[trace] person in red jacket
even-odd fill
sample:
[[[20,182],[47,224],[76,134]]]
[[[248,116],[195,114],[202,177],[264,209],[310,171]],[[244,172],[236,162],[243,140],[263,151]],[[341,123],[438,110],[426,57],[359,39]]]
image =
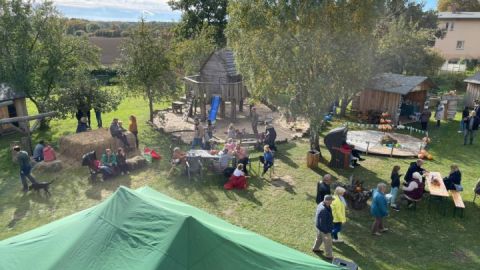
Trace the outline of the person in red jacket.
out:
[[[247,180],[244,172],[243,171],[243,163],[242,165],[241,163],[237,165],[237,167],[232,175],[233,176],[230,176],[229,180],[224,186],[225,189],[230,190],[235,188],[240,189],[246,189],[247,187]]]

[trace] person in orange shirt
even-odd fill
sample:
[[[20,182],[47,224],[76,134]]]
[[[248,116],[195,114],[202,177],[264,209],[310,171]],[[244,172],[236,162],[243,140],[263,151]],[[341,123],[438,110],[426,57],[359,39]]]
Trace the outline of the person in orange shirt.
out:
[[[133,134],[134,134],[135,138],[136,145],[137,149],[139,145],[138,134],[137,121],[135,116],[133,115],[132,114],[129,118],[130,122],[128,130]]]

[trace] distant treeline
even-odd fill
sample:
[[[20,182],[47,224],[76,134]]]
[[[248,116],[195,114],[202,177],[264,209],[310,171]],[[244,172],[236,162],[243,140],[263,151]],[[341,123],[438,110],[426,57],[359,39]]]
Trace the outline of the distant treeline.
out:
[[[86,35],[90,36],[107,37],[126,37],[129,33],[129,29],[137,24],[137,22],[112,22],[96,21],[92,21],[81,19],[67,19],[66,22],[67,30],[67,34],[79,36]],[[164,30],[172,27],[176,24],[172,22],[151,22],[151,26],[152,25],[160,30]]]

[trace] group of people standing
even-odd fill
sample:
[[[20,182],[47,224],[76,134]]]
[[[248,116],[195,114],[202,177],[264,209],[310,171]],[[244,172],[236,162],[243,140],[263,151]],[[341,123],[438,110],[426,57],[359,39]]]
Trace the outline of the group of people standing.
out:
[[[397,202],[398,195],[401,189],[403,192],[401,200],[406,201],[408,208],[412,206],[414,202],[420,201],[425,191],[424,177],[428,174],[427,170],[423,168],[424,161],[420,159],[411,163],[404,177],[404,183],[401,182],[400,166],[396,165],[393,167],[391,175],[391,190],[387,195],[387,185],[380,182],[372,192],[372,199],[370,207],[370,212],[374,219],[371,229],[372,235],[379,236],[389,231],[384,224],[384,220],[389,214],[389,207],[399,212],[399,205]],[[346,213],[347,204],[344,195],[346,191],[343,187],[339,186],[335,188],[333,196],[331,194],[332,175],[326,174],[317,184],[315,224],[317,235],[312,251],[317,253],[320,252],[320,246],[324,244],[324,254],[327,259],[332,259],[332,244],[335,243],[343,242],[339,237],[342,226],[347,220]],[[448,176],[443,179],[446,189],[460,191],[464,189],[461,186],[461,173],[457,164],[451,164]]]
[[[331,194],[330,186],[332,183],[332,177],[330,174],[326,174],[321,181],[317,183],[317,194],[316,199],[317,205],[315,217],[315,226],[317,230],[317,236],[314,244],[312,248],[313,252],[317,253],[321,252],[320,248],[323,243],[324,247],[324,254],[327,259],[333,259],[332,243],[340,243],[344,241],[339,238],[339,234],[342,229],[342,225],[347,221],[346,214],[346,201],[344,197],[346,190],[342,187],[339,186],[335,188],[333,197]]]
[[[475,105],[476,103],[474,110],[469,110],[471,109],[467,107],[466,106],[462,112],[462,118],[460,122],[460,128],[459,133],[463,133],[464,135],[464,145],[467,145],[467,141],[469,144],[473,144],[473,141],[477,131],[479,127],[480,121],[478,114],[480,111],[480,107],[477,100],[475,103]]]

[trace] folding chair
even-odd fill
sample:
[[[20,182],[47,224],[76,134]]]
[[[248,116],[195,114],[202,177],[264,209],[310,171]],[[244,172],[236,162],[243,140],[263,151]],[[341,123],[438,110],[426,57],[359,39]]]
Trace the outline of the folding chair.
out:
[[[195,173],[199,173],[200,174],[200,178],[203,178],[203,165],[200,157],[187,157],[186,166],[187,173],[189,181],[191,179],[191,175]]]

